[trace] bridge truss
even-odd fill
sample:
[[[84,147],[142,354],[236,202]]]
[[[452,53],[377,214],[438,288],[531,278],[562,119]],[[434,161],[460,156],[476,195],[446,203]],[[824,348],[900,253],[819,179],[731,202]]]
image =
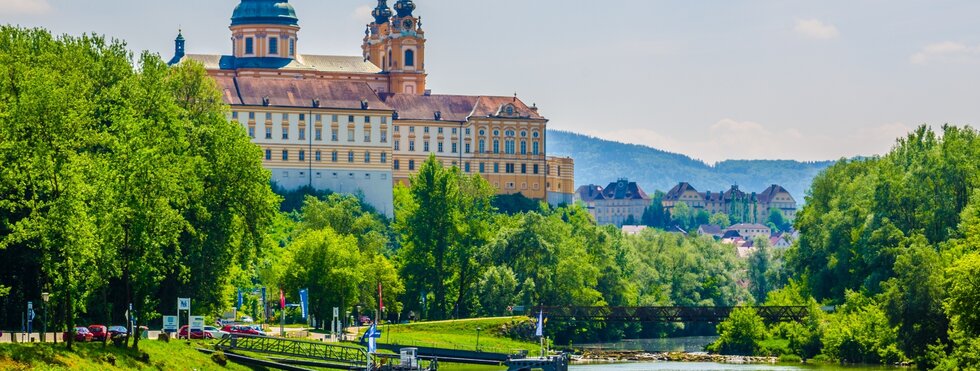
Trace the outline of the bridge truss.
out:
[[[275,337],[267,337],[232,334],[226,336],[216,345],[217,349],[225,351],[242,351],[319,360],[352,368],[366,369],[368,362],[367,353],[361,348],[319,342],[301,341]]]
[[[708,322],[715,323],[724,321],[737,308],[752,308],[767,322],[787,322],[791,321],[802,322],[809,314],[809,308],[804,306],[769,306],[747,307],[695,307],[673,306],[629,307],[599,307],[577,306],[539,306],[532,309],[533,314],[543,311],[544,315],[551,320],[566,321],[599,321],[622,322]]]

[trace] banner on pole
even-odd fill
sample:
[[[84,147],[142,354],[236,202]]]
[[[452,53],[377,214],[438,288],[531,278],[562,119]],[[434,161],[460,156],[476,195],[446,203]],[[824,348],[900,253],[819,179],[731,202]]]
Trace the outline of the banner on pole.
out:
[[[308,297],[308,289],[302,289],[299,291],[300,301],[300,305],[302,317],[303,319],[307,319],[308,315],[309,298]]]
[[[190,298],[178,298],[178,310],[190,310],[190,302],[191,304]]]

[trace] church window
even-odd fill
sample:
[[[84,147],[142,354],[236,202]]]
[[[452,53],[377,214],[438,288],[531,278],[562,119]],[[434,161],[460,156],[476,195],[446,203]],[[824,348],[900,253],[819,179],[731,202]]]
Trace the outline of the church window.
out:
[[[500,151],[500,145],[499,140],[495,139],[494,139],[493,144],[493,153],[498,154]]]
[[[380,155],[380,161],[382,164],[387,163],[387,154],[386,152],[382,152]]]
[[[400,141],[398,140],[397,139],[394,143],[394,149],[395,151],[399,151],[400,149]]]
[[[254,54],[254,40],[252,37],[249,37],[245,38],[245,54]]]
[[[333,151],[331,154],[331,161],[334,162],[338,162],[338,153],[337,151]]]
[[[348,161],[349,163],[353,163],[354,161],[354,153],[353,151],[349,151],[348,156]]]
[[[315,160],[318,162],[322,161],[322,156],[321,151],[316,151],[315,154]]]
[[[527,136],[527,132],[525,131],[521,131],[520,135],[522,136],[520,137],[525,137]]]
[[[481,140],[479,143],[479,153],[486,153],[486,141]]]
[[[276,37],[270,37],[269,40],[269,54],[274,55],[278,55],[278,38]]]
[[[538,155],[539,153],[539,144],[536,140],[532,145],[532,151],[533,155]]]
[[[366,151],[365,150],[364,157],[364,163],[371,163],[371,158],[370,152]]]
[[[295,42],[296,40],[292,38],[290,38],[289,41],[289,56],[295,56]]]
[[[396,159],[393,162],[393,169],[396,170],[400,170],[400,160]]]
[[[353,128],[349,128],[348,131],[348,142],[354,142],[355,138],[355,129]]]
[[[430,144],[428,141],[424,141],[426,142],[423,142],[423,151],[425,152],[429,152],[430,150]]]
[[[268,149],[266,149],[265,152],[265,159],[267,160],[271,160],[272,156],[272,150]]]
[[[414,152],[415,150],[415,141],[409,141],[409,150],[410,152]]]
[[[255,128],[253,127],[249,127],[248,129],[249,137],[254,139],[255,137]]]
[[[331,140],[335,142],[338,141],[338,137],[339,133],[337,132],[340,131],[336,128],[332,128],[331,131]]]
[[[272,137],[272,129],[270,126],[266,126],[266,131],[265,138],[267,139],[271,139]]]
[[[301,161],[305,161],[305,152],[304,150],[300,150],[299,153],[298,160]]]
[[[494,130],[493,132],[493,136],[499,136],[500,134],[499,130]]]
[[[283,150],[282,153],[282,159],[283,161],[287,161],[289,156],[288,154],[288,150]]]
[[[415,66],[415,55],[414,50],[409,49],[405,51],[405,66]]]
[[[534,131],[532,135],[534,138],[538,138],[540,134],[538,134],[540,133],[536,131],[535,132]]]
[[[534,164],[533,167],[533,174],[539,174],[539,166],[538,164]]]
[[[525,141],[521,141],[521,153],[522,155],[526,155],[527,153],[527,142]]]
[[[415,161],[413,160],[409,160],[409,169],[410,171],[415,169]]]
[[[380,142],[383,143],[387,143],[387,131],[385,130],[381,130],[380,133]]]

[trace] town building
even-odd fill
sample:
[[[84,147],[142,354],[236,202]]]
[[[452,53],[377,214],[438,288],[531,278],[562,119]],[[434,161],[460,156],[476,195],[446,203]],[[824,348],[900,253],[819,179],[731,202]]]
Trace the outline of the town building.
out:
[[[392,192],[395,183],[406,183],[431,154],[446,166],[458,166],[465,174],[480,174],[502,194],[517,194],[549,202],[572,200],[574,164],[570,158],[548,158],[545,146],[548,119],[516,96],[454,95],[432,94],[426,82],[426,36],[413,0],[397,0],[391,9],[387,0],[379,0],[362,39],[362,56],[338,56],[301,54],[300,21],[288,0],[242,0],[233,11],[230,26],[232,46],[230,55],[187,54],[185,36],[178,34],[172,64],[190,61],[201,62],[216,82],[226,103],[232,107],[229,119],[239,123],[264,153],[264,166],[272,172],[273,182],[289,190],[305,186],[361,195],[365,201],[389,216],[393,214]]]
[[[575,202],[581,202],[600,225],[611,224],[621,228],[624,224],[639,224],[645,210],[651,203],[651,199],[636,182],[631,182],[627,179],[621,179],[611,183],[604,188],[597,185],[586,185],[579,187],[575,194]]]
[[[703,210],[712,215],[719,213],[728,215],[732,221],[751,223],[765,223],[772,210],[777,210],[788,220],[794,220],[796,216],[797,204],[795,200],[787,190],[781,186],[773,184],[761,192],[748,193],[741,191],[736,184],[726,191],[713,192],[709,191],[700,192],[688,183],[682,182],[665,194],[662,200],[662,206],[669,213],[679,203],[683,203],[696,210]]]

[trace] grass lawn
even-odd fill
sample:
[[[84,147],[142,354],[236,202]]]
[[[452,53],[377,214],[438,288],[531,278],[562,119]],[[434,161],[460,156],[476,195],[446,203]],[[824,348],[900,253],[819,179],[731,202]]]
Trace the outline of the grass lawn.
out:
[[[209,355],[199,352],[196,348],[210,348],[214,343],[193,341],[189,346],[186,341],[172,341],[168,343],[154,340],[142,340],[139,348],[148,355],[148,362],[141,361],[139,353],[129,349],[122,349],[109,345],[104,347],[101,343],[76,343],[74,352],[68,352],[64,343],[54,344],[0,344],[0,370],[161,370],[251,370],[249,368],[229,362],[225,368],[212,361]]]
[[[499,317],[494,318],[425,322],[397,325],[381,325],[382,336],[379,340],[378,344],[396,344],[404,346],[432,347],[465,350],[477,350],[477,328],[481,329],[479,336],[479,347],[481,351],[499,353],[511,353],[518,350],[527,350],[533,355],[540,354],[540,347],[538,343],[534,342],[515,340],[507,336],[503,329],[508,326],[523,322],[529,321],[528,317]]]

